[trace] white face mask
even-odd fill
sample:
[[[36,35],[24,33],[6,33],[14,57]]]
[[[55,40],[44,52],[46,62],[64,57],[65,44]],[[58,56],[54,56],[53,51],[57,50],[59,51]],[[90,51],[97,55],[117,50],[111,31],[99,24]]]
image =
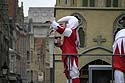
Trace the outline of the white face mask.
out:
[[[65,28],[67,26],[66,22],[61,22],[63,23],[59,23],[61,27]]]

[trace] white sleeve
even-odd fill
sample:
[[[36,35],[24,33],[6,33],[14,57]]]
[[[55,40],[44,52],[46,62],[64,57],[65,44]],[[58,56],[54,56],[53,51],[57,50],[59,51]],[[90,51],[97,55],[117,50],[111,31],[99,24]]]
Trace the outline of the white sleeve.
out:
[[[71,28],[66,28],[62,34],[63,35],[67,37],[70,37],[72,32]]]
[[[51,24],[51,26],[53,29],[57,29],[59,28],[56,26],[61,26],[55,21],[54,20]]]

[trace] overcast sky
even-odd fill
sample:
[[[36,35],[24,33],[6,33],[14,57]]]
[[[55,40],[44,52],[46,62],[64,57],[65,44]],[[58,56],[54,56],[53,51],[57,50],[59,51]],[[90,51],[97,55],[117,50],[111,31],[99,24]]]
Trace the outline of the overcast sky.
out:
[[[19,0],[19,5],[20,7],[20,3],[23,2],[24,10],[24,16],[28,16],[28,13],[29,7],[54,7],[56,2],[56,0]]]

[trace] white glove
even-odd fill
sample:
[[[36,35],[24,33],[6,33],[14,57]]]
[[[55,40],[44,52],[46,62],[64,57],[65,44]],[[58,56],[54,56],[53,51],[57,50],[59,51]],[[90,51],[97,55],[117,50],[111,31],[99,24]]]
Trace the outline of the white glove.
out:
[[[54,20],[51,24],[51,27],[56,30],[57,29],[58,29],[57,25],[58,26],[60,25],[55,21]]]
[[[70,37],[72,33],[72,32],[71,28],[65,28],[64,32],[62,34],[67,37]]]

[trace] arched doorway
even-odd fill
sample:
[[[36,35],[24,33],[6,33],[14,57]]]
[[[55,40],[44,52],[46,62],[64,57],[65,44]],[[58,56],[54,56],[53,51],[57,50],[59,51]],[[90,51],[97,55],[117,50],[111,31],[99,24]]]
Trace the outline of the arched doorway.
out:
[[[89,73],[88,69],[89,65],[110,65],[110,64],[102,60],[98,59],[96,60],[95,60],[87,64],[83,67],[80,69],[80,83],[88,83],[89,77],[89,75],[88,77]],[[107,81],[107,79],[109,81],[109,78],[113,78],[112,77],[112,71],[106,71],[100,72],[102,71],[96,71],[96,75],[100,75],[100,77],[96,76],[94,76],[95,78],[93,79],[101,79],[99,81],[95,81],[92,83],[98,83],[98,82],[103,80]],[[111,77],[108,77],[108,79],[103,75],[101,74],[104,74],[104,72],[106,76],[109,76]],[[107,82],[105,82],[107,83],[109,82]],[[93,75],[94,75],[94,74],[93,73]]]

